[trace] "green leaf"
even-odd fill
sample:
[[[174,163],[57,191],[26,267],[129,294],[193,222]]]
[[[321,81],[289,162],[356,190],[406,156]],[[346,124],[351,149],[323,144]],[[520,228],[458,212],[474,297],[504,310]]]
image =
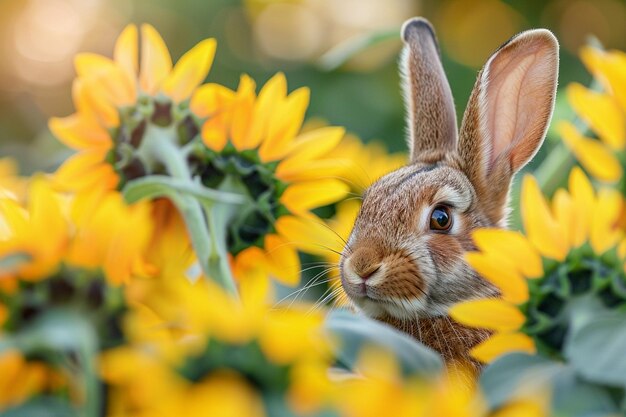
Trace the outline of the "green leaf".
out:
[[[337,360],[349,369],[356,371],[358,356],[364,346],[372,346],[382,348],[393,353],[399,362],[405,375],[422,375],[426,376],[439,373],[443,368],[443,363],[439,355],[432,350],[408,336],[387,325],[363,316],[357,315],[343,309],[331,311],[326,319],[325,328],[338,337],[340,344],[335,352]]]
[[[591,381],[603,384],[618,386],[626,388],[626,312],[612,312],[599,315],[578,328],[571,336],[565,347],[565,355],[580,374]]]
[[[0,417],[22,417],[26,416],[31,417],[71,417],[78,416],[78,413],[66,402],[54,397],[38,397],[18,406],[0,413]]]
[[[547,384],[549,385],[556,375],[563,369],[563,365],[540,356],[530,355],[523,353],[513,353],[500,358],[485,368],[480,379],[480,384],[489,406],[494,409],[502,406],[514,398],[522,398],[535,397],[543,393]]]
[[[569,366],[563,368],[555,377],[552,384],[552,407],[553,415],[577,417],[604,416],[617,415],[618,411],[618,406],[610,392],[605,388],[585,381],[578,377],[573,367]]]
[[[201,184],[190,180],[179,179],[161,175],[151,175],[146,177],[142,177],[128,182],[124,188],[123,193],[126,200],[131,203],[144,199],[150,199],[158,197],[166,197],[174,199],[177,193],[190,195],[204,202],[209,203],[241,204],[246,200],[240,195],[207,188]]]
[[[344,64],[352,58],[367,49],[384,42],[395,41],[400,44],[400,28],[392,28],[394,29],[381,30],[360,35],[350,38],[334,47],[324,54],[318,61],[318,66],[325,71],[331,71],[336,69]]]

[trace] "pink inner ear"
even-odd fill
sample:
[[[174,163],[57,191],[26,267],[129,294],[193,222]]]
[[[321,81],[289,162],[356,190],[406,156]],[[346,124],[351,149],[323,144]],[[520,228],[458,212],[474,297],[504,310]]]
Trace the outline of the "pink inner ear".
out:
[[[514,171],[522,167],[534,154],[541,143],[552,108],[552,99],[555,83],[555,70],[556,60],[554,47],[542,37],[526,39],[516,39],[494,56],[488,66],[484,106],[485,126],[491,142],[490,166],[501,155],[510,151],[510,160]]]

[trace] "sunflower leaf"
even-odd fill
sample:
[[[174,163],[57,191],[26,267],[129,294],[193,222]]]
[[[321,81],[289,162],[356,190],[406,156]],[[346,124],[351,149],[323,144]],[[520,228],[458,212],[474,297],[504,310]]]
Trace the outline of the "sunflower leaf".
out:
[[[574,331],[565,347],[565,355],[580,374],[591,381],[603,384],[626,388],[626,363],[625,359],[626,333],[626,312],[603,313]]]
[[[511,398],[531,398],[540,395],[562,369],[563,365],[540,356],[529,355],[524,353],[514,353],[504,356],[494,362],[483,371],[480,379],[480,383],[488,404],[494,409],[506,404]]]
[[[22,416],[41,417],[69,417],[78,416],[78,412],[67,403],[56,397],[39,397],[12,408],[0,413],[0,417],[18,417]]]
[[[245,201],[241,195],[207,188],[196,182],[178,179],[162,175],[152,175],[150,176],[136,179],[127,183],[123,190],[124,197],[130,203],[149,198],[161,197],[165,196],[170,198],[176,193],[187,194],[207,203],[214,203],[218,202],[230,204],[240,204]]]
[[[380,347],[394,354],[398,361],[405,375],[421,375],[426,376],[435,374],[443,370],[443,364],[439,355],[432,350],[404,334],[387,325],[363,316],[357,315],[345,310],[334,310],[328,316],[325,323],[325,328],[338,337],[340,344],[335,352],[338,362],[349,370],[358,371],[357,361],[360,352],[364,346]]]

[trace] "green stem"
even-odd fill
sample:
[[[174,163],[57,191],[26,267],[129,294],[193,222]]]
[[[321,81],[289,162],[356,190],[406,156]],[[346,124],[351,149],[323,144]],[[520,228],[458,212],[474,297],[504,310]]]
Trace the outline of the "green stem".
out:
[[[237,291],[228,263],[225,234],[217,234],[218,224],[210,218],[204,210],[202,203],[192,196],[177,192],[176,197],[172,199],[185,221],[193,245],[204,273],[207,277],[216,281],[231,294],[236,295]],[[150,124],[146,132],[145,141],[149,143],[149,151],[146,156],[151,157],[164,164],[169,174],[174,178],[194,183],[183,151],[174,142],[176,135],[172,128],[160,128]],[[222,205],[218,203],[213,205],[218,207]]]

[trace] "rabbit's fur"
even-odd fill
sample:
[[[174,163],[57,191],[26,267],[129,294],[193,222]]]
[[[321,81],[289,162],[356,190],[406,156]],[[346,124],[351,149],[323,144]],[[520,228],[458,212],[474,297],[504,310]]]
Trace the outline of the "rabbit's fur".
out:
[[[340,263],[342,285],[357,309],[408,333],[441,353],[448,362],[470,362],[469,350],[488,336],[488,331],[464,328],[447,317],[448,307],[463,300],[499,296],[496,288],[476,274],[464,259],[464,253],[475,249],[471,236],[472,231],[481,227],[505,227],[508,213],[508,194],[513,175],[533,157],[543,142],[554,105],[558,72],[558,42],[550,32],[542,29],[523,32],[500,47],[489,59],[479,74],[458,132],[453,98],[439,56],[438,46],[432,27],[424,18],[414,18],[404,24],[402,34],[405,45],[401,62],[407,107],[410,156],[410,164],[381,178],[364,193],[362,206],[342,255]],[[443,206],[452,219],[449,230],[432,230],[431,217],[435,208]]]

